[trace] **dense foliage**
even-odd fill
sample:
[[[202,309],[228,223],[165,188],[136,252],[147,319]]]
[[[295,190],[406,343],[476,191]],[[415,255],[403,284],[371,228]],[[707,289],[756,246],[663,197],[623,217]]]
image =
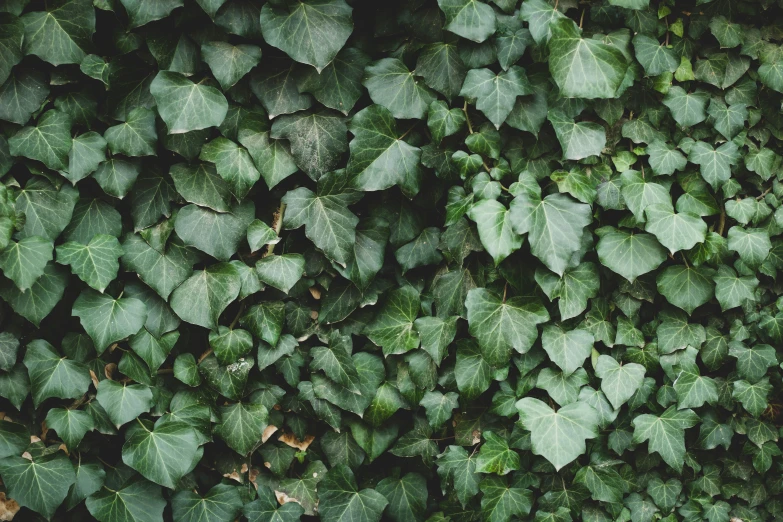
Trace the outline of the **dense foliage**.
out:
[[[316,517],[326,522],[492,521],[760,521],[783,517],[783,457],[779,448],[783,330],[783,189],[782,178],[783,3],[771,1],[544,0],[0,0],[0,321],[0,519],[123,522],[289,522]]]

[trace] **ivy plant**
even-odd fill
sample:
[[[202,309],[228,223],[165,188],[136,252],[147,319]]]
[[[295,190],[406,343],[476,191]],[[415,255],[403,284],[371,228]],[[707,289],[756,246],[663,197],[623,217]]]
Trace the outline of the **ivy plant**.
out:
[[[0,0],[0,519],[25,521],[174,522],[375,522],[762,521],[783,519],[783,457],[779,444],[783,412],[783,182],[783,2],[771,0],[97,0]]]

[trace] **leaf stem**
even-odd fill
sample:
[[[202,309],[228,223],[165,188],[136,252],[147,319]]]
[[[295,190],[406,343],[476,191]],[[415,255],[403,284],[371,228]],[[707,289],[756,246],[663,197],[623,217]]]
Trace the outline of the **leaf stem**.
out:
[[[419,122],[416,122],[406,131],[398,138],[397,139],[397,140],[401,140],[406,136],[415,128],[418,123]]]
[[[463,111],[465,115],[467,126],[468,126],[469,134],[473,134],[475,132],[473,131],[468,111],[468,105],[467,100],[465,100],[463,106]]]
[[[244,301],[242,301],[241,303],[240,301],[240,306],[238,311],[235,317],[230,324],[229,327],[230,330],[233,330],[240,317],[244,310]]]
[[[281,201],[280,205],[278,209],[275,213],[273,219],[273,229],[278,237],[282,228],[283,219],[286,207],[286,204]],[[263,257],[265,257],[273,254],[275,245],[277,243],[270,243],[267,247],[266,252]]]

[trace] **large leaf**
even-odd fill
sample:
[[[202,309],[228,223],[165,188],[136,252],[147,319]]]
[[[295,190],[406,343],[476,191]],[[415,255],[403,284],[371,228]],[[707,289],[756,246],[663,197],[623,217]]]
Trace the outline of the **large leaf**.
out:
[[[151,430],[142,423],[128,439],[122,449],[122,458],[123,462],[151,481],[166,487],[175,488],[180,479],[192,468],[192,463],[198,448],[198,442],[195,431],[187,424],[175,421],[166,422],[161,421]]]
[[[404,63],[394,58],[385,58],[366,66],[363,83],[368,90],[373,102],[386,107],[394,117],[400,119],[423,118],[431,102],[435,100],[436,96],[427,86],[416,80]]]
[[[567,331],[555,326],[548,326],[543,329],[541,340],[542,345],[552,361],[560,367],[564,374],[569,375],[582,366],[585,360],[591,353],[593,348],[594,338],[588,331],[578,329]]]
[[[73,399],[80,398],[88,389],[91,382],[88,368],[82,363],[60,356],[50,344],[43,340],[36,340],[28,344],[24,362],[28,372],[33,395],[33,400],[36,407],[46,399],[53,397],[64,399]]]
[[[236,252],[240,243],[245,236],[247,227],[253,220],[255,211],[253,203],[248,201],[232,206],[229,212],[220,213],[194,205],[189,205],[181,209],[175,222],[175,229],[178,235],[186,245],[194,247],[221,261],[228,261]]]
[[[556,412],[539,400],[527,397],[517,402],[516,407],[519,411],[521,424],[531,432],[532,449],[534,453],[543,456],[558,470],[578,457],[586,451],[585,440],[594,438],[598,436],[598,414],[595,409],[583,402],[577,402],[564,406]]]
[[[383,190],[398,184],[405,194],[414,195],[419,191],[420,171],[419,161],[421,150],[401,140],[401,134],[397,132],[396,123],[389,110],[378,105],[371,105],[353,116],[349,128],[354,137],[349,146],[351,155],[347,167],[347,171],[355,188],[366,191]]]
[[[521,247],[524,239],[513,230],[512,216],[509,210],[501,203],[495,200],[485,199],[473,205],[468,212],[469,217],[476,222],[481,243],[494,260],[496,265]]]
[[[478,0],[438,0],[438,4],[446,19],[445,29],[464,38],[480,43],[484,41],[496,31],[496,18],[493,9],[485,3]]]
[[[391,519],[397,522],[410,521],[420,521],[424,519],[428,495],[427,483],[424,477],[417,473],[409,473],[398,479],[388,477],[379,482],[377,486],[377,492],[384,496],[389,503],[385,511]]]
[[[510,216],[515,231],[520,234],[527,233],[532,253],[542,261],[552,271],[562,276],[572,257],[581,247],[582,229],[592,221],[590,206],[576,202],[567,195],[559,194],[552,194],[542,199],[524,193],[517,196],[511,203]]]
[[[649,451],[658,453],[667,464],[679,472],[682,468],[685,456],[684,430],[694,426],[699,422],[699,417],[690,409],[677,410],[675,406],[671,406],[659,416],[648,414],[639,415],[631,422],[634,427],[633,439],[636,444],[648,441]]]
[[[468,321],[471,334],[477,338],[484,358],[493,366],[505,363],[514,351],[524,354],[530,349],[538,336],[537,324],[549,321],[549,315],[546,310],[539,302],[518,297],[505,299],[484,288],[478,288],[468,291],[466,305],[468,312]]]
[[[267,423],[267,410],[263,405],[240,402],[232,405],[221,407],[220,412],[220,420],[216,426],[216,432],[233,450],[242,455],[248,455],[260,440]]]
[[[389,503],[387,499],[377,491],[370,489],[359,490],[353,472],[346,466],[341,464],[331,469],[319,484],[319,513],[324,522],[346,522],[354,520],[359,520],[369,522],[378,522],[383,511]]]
[[[345,189],[343,180],[339,176],[330,175],[319,180],[316,194],[304,187],[291,191],[281,200],[287,205],[283,223],[287,230],[304,226],[306,235],[333,260],[342,264],[347,263],[353,253],[356,240],[356,230],[359,220],[346,206],[357,199],[352,191]]]
[[[149,411],[154,404],[152,391],[148,386],[137,384],[129,385],[106,379],[99,384],[96,399],[114,425],[118,427],[135,419],[140,415]]]
[[[147,308],[143,302],[134,298],[117,298],[88,289],[82,292],[74,303],[72,312],[74,316],[79,317],[82,325],[94,342],[98,353],[101,353],[113,343],[131,336],[141,329],[147,319]]]
[[[0,268],[5,276],[12,280],[21,291],[25,292],[42,276],[48,262],[53,259],[53,246],[51,242],[39,236],[30,236],[13,243],[0,254]]]
[[[633,395],[642,385],[646,371],[644,366],[634,363],[620,364],[612,357],[608,355],[599,355],[595,368],[596,374],[601,380],[601,389],[616,410],[630,399]]]
[[[54,3],[45,11],[30,12],[21,17],[25,30],[24,49],[25,54],[33,54],[54,65],[71,64],[79,64],[92,46],[91,39],[96,27],[96,18],[94,8],[88,0],[68,0]]]
[[[675,213],[669,206],[658,204],[648,206],[645,210],[646,219],[645,230],[655,235],[659,242],[673,254],[681,250],[688,250],[694,247],[697,243],[701,243],[705,240],[707,232],[707,225],[701,218],[693,214],[686,212]]]
[[[561,18],[548,23],[551,36],[548,46],[550,55],[549,68],[562,96],[593,99],[598,98],[614,98],[623,79],[628,66],[625,58],[620,50],[595,39],[583,38],[574,22],[566,18]]]
[[[241,284],[240,275],[236,268],[228,263],[220,263],[195,272],[172,293],[170,301],[172,308],[184,321],[211,329],[216,329],[218,319],[225,308],[239,295]]]
[[[694,267],[689,267],[681,265],[667,267],[657,278],[658,291],[672,304],[691,314],[695,309],[709,301],[714,295],[714,283],[712,279],[713,270],[708,268]]]
[[[150,85],[150,91],[154,97],[161,117],[166,124],[169,134],[178,134],[219,125],[224,121],[228,108],[227,101],[221,92],[216,88],[200,84],[195,84],[179,73],[160,71]]]
[[[122,256],[124,251],[116,237],[104,234],[97,234],[86,245],[75,242],[68,242],[57,247],[57,259],[58,263],[70,265],[74,274],[78,275],[80,279],[99,292],[103,292],[110,282],[116,278],[119,268],[118,258]]]
[[[473,69],[468,72],[459,95],[465,97],[475,99],[477,108],[499,129],[511,111],[518,96],[528,95],[533,93],[532,87],[529,83],[523,69],[517,66],[512,66],[509,70],[505,70],[496,75],[490,69]]]
[[[27,507],[49,519],[68,494],[68,488],[76,481],[76,475],[69,459],[64,453],[57,452],[30,460],[17,456],[0,459],[0,475],[8,490],[8,495],[21,505]]]
[[[383,307],[372,321],[366,327],[365,332],[369,339],[377,345],[382,347],[385,355],[403,353],[419,347],[419,336],[414,326],[414,322],[419,313],[420,305],[419,293],[413,287],[405,286],[390,293]]]
[[[323,111],[318,113],[307,114],[284,115],[276,119],[271,130],[271,137],[287,139],[291,145],[291,151],[298,167],[316,180],[334,168],[343,154],[347,149],[347,128],[341,116],[330,111]]]
[[[653,235],[640,233],[630,233],[620,230],[615,230],[602,235],[596,246],[596,250],[600,261],[603,265],[632,282],[638,277],[654,270],[666,259],[666,252]]]
[[[14,136],[10,138],[8,143],[11,154],[17,156],[22,156],[43,162],[49,169],[60,170],[66,170],[68,165],[68,155],[72,146],[70,131],[72,122],[70,116],[65,113],[55,110],[50,110],[42,115],[35,126],[25,127],[17,132]]]
[[[586,122],[576,122],[561,111],[553,110],[548,113],[547,117],[552,124],[562,149],[564,158],[570,160],[577,160],[600,155],[606,143],[606,136],[604,128],[596,123]]]
[[[162,495],[160,487],[143,479],[130,482],[115,490],[104,487],[94,494],[88,497],[86,504],[87,508],[92,515],[101,522],[127,521],[132,522],[162,522],[164,509],[167,504]]]
[[[282,50],[296,61],[314,66],[319,73],[333,60],[352,32],[353,24],[351,17],[352,8],[342,0],[309,0],[296,3],[289,6],[268,4],[261,9],[261,28],[264,39],[269,44]]]

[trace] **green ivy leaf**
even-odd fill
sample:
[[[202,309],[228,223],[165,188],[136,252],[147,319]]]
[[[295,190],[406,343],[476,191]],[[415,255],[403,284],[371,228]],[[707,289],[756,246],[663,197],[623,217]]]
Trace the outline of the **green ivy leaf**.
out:
[[[311,0],[287,6],[268,4],[261,9],[261,30],[265,41],[271,45],[280,49],[296,61],[314,66],[319,73],[333,60],[352,32],[353,24],[351,17],[352,8],[342,0]]]
[[[79,362],[60,356],[50,344],[43,340],[35,340],[28,344],[23,364],[27,367],[33,394],[33,402],[36,407],[46,399],[53,397],[65,399],[73,399],[80,398],[88,389],[91,383],[89,372],[86,366]]]
[[[468,292],[466,302],[470,332],[478,340],[482,355],[490,365],[506,364],[513,350],[523,354],[530,349],[538,336],[537,324],[543,323],[549,320],[549,315],[546,310],[539,302],[518,297],[513,297],[506,300],[484,288],[475,288]]]
[[[566,376],[583,366],[585,360],[592,352],[594,341],[593,336],[587,331],[578,329],[566,331],[556,326],[548,326],[543,329],[541,338],[542,346],[549,356],[550,360],[559,366]]]
[[[494,11],[489,5],[477,0],[438,0],[438,5],[445,15],[446,21],[445,29],[466,39],[481,43],[491,36],[496,31],[496,17]]]
[[[564,112],[557,110],[549,110],[547,117],[553,126],[563,152],[563,157],[568,160],[578,160],[593,156],[600,156],[606,142],[606,136],[604,128],[599,124],[588,122],[574,122],[573,118],[569,118]]]
[[[285,254],[281,255],[270,255],[256,262],[255,268],[259,278],[263,282],[286,293],[297,283],[304,273],[305,265],[305,258],[299,254]]]
[[[519,469],[520,465],[520,461],[519,454],[512,449],[510,449],[506,440],[490,431],[483,433],[485,441],[481,448],[476,459],[476,473],[494,473],[498,475],[506,475],[512,471]]]
[[[436,95],[425,85],[419,83],[403,62],[395,58],[384,58],[365,67],[363,84],[368,90],[373,102],[383,106],[389,110],[393,117],[401,119],[423,119],[431,102],[435,101]]]
[[[76,475],[69,459],[64,453],[56,452],[31,460],[17,456],[0,459],[0,475],[8,490],[8,494],[20,505],[28,508],[50,519],[59,505],[64,501],[70,486],[76,481]]]
[[[211,41],[201,44],[201,52],[204,60],[223,89],[227,90],[236,84],[260,62],[262,54],[261,50],[258,46],[243,44],[235,45],[222,41]]]
[[[88,289],[82,292],[74,303],[72,315],[80,318],[81,324],[93,340],[99,354],[115,342],[126,338],[138,332],[145,323],[147,316],[147,308],[143,302],[133,298],[117,298]]]
[[[282,200],[286,207],[283,224],[286,229],[294,229],[304,225],[306,235],[332,259],[344,265],[353,254],[356,241],[356,230],[359,220],[346,206],[356,201],[356,196],[351,190],[347,190],[342,177],[331,174],[319,180],[316,194],[304,187],[289,191]]]
[[[682,127],[691,127],[703,121],[707,118],[706,108],[709,100],[709,95],[703,91],[697,91],[689,93],[679,86],[674,86],[669,89],[662,103],[667,106],[676,122]]]
[[[86,499],[86,505],[90,513],[101,522],[116,522],[121,521],[144,522],[162,522],[164,509],[167,503],[162,496],[160,487],[145,480],[141,479],[130,482],[115,490],[104,487]]]
[[[601,389],[616,410],[631,398],[642,385],[646,370],[642,365],[634,363],[620,364],[613,357],[606,355],[600,355],[597,360],[595,369],[597,377],[601,378]]]
[[[675,213],[668,205],[654,204],[646,207],[645,212],[647,220],[645,226],[645,230],[655,235],[659,242],[673,254],[681,250],[688,250],[692,248],[698,243],[704,242],[707,232],[707,225],[701,218],[696,215],[686,212]]]
[[[157,142],[157,133],[155,127],[155,114],[150,110],[140,107],[130,111],[124,123],[108,128],[103,135],[110,149],[113,154],[123,154],[127,156],[141,156],[156,155],[155,149]]]
[[[68,157],[72,144],[70,132],[72,122],[70,116],[57,110],[50,110],[43,114],[39,119],[36,126],[24,127],[8,140],[10,152],[12,156],[22,156],[42,162],[49,168],[55,170],[67,170],[68,164]]]
[[[492,257],[497,265],[522,246],[524,239],[513,230],[513,221],[511,212],[500,202],[490,199],[484,199],[471,206],[468,212],[468,216],[477,223],[479,237],[483,246]]]
[[[421,152],[419,148],[410,145],[401,139],[401,135],[397,132],[396,123],[388,109],[378,105],[371,105],[353,116],[349,128],[355,137],[349,144],[351,154],[347,167],[347,171],[354,187],[360,190],[369,191],[383,190],[398,184],[405,194],[414,195],[419,191],[420,170],[419,163]]]
[[[53,246],[51,242],[39,236],[29,236],[9,245],[0,255],[0,268],[5,276],[14,281],[18,289],[25,293],[43,274],[47,265],[53,258]]]
[[[86,433],[94,429],[94,422],[92,417],[86,411],[60,408],[53,408],[47,414],[46,419],[47,427],[54,430],[70,449],[75,449]]]
[[[690,409],[677,410],[675,406],[671,406],[659,416],[648,414],[639,415],[631,422],[634,427],[633,439],[634,443],[640,443],[648,441],[649,452],[657,452],[667,464],[679,472],[681,472],[685,457],[684,430],[694,426],[699,422],[699,416]]]
[[[409,521],[420,521],[424,519],[428,496],[427,483],[424,477],[417,473],[409,473],[398,479],[390,477],[381,480],[377,486],[377,492],[384,496],[388,502],[386,510],[387,515],[396,522]]]
[[[476,106],[494,125],[498,130],[510,113],[518,96],[533,94],[533,90],[523,69],[517,66],[512,67],[495,75],[490,69],[473,69],[468,72],[459,94],[464,97],[476,100]]]
[[[153,482],[173,489],[184,475],[190,471],[198,448],[198,443],[195,431],[187,424],[175,421],[159,421],[151,431],[141,421],[122,447],[122,458],[123,462],[140,473],[144,477]]]
[[[583,402],[575,402],[562,407],[556,412],[539,400],[527,397],[522,399],[515,404],[520,413],[520,421],[525,428],[531,432],[532,450],[535,454],[543,456],[558,470],[574,460],[586,451],[585,440],[594,438],[598,436],[598,415],[595,409]]]
[[[184,321],[211,329],[216,329],[218,320],[221,314],[225,309],[239,294],[241,282],[237,269],[229,263],[219,263],[195,272],[171,294],[170,304],[175,313]]]
[[[561,194],[552,194],[543,198],[520,193],[511,203],[510,216],[515,231],[520,234],[527,233],[532,253],[537,257],[552,271],[562,276],[572,257],[581,247],[582,231],[592,220],[589,206],[577,203],[568,196]]]
[[[338,465],[327,472],[325,476],[319,485],[319,514],[325,522],[342,522],[350,520],[360,520],[370,522],[378,522],[383,511],[390,502],[380,493],[371,489],[359,490],[353,472],[346,465]]]
[[[116,237],[103,234],[94,236],[87,245],[74,242],[68,242],[57,247],[57,259],[58,263],[70,265],[74,274],[78,275],[80,279],[96,290],[102,293],[112,280],[116,279],[119,268],[118,258],[123,256],[124,251]]]
[[[621,51],[614,47],[600,42],[599,40],[582,38],[579,28],[570,19],[558,17],[548,23],[551,36],[548,45],[550,55],[549,68],[562,96],[570,98],[614,98],[628,67],[626,60]]]
[[[56,66],[64,64],[79,64],[86,55],[85,51],[91,47],[91,40],[96,28],[96,18],[94,8],[88,0],[71,0],[54,4],[45,11],[30,12],[21,17],[24,27],[25,36],[23,49],[26,54],[33,54]]]
[[[372,342],[382,347],[385,355],[398,354],[407,352],[418,347],[420,342],[418,333],[414,327],[414,322],[419,313],[420,305],[419,293],[412,286],[405,286],[391,292],[382,308],[372,321],[365,327],[365,333]]]
[[[147,386],[139,384],[127,385],[107,379],[100,383],[96,397],[97,401],[104,410],[113,424],[117,427],[121,426],[133,420],[143,413],[149,412],[153,405],[153,395],[151,389]]]
[[[245,504],[242,509],[243,514],[247,517],[250,522],[295,522],[299,521],[301,516],[304,512],[303,508],[296,502],[288,502],[282,505],[278,503],[273,492],[265,486],[260,485],[257,492],[258,497],[255,501]]]
[[[658,291],[672,304],[691,314],[695,309],[709,301],[714,295],[714,283],[712,279],[714,271],[708,268],[698,267],[689,267],[681,265],[674,265],[666,268],[657,278]]]
[[[166,124],[169,134],[178,134],[220,125],[225,118],[228,108],[228,104],[222,93],[216,88],[200,84],[195,84],[181,74],[161,70],[155,77],[150,86],[150,91],[156,102],[161,117]]]
[[[620,230],[614,230],[602,235],[596,246],[596,250],[601,263],[614,272],[624,277],[632,283],[640,276],[655,270],[662,263],[666,260],[666,251],[652,234],[630,233]]]

